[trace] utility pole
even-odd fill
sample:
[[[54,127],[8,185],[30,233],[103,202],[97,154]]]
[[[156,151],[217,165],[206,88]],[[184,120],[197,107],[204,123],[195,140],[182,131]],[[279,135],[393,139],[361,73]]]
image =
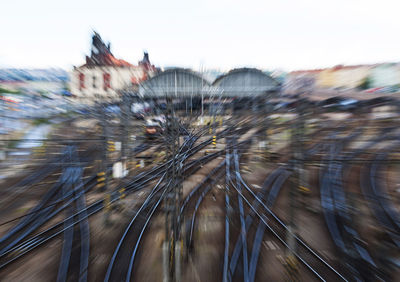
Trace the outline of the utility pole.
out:
[[[103,149],[102,164],[102,173],[104,173],[105,183],[104,181],[105,186],[101,187],[101,191],[107,191],[108,189],[108,140],[108,124],[103,106],[100,103],[99,107],[99,111],[100,121],[102,128]]]
[[[101,171],[96,175],[98,176],[97,180],[98,184],[97,184],[101,192],[105,192],[104,195],[104,203],[105,207],[104,212],[104,225],[108,225],[109,221],[110,209],[109,201],[110,203],[110,196],[111,195],[107,194],[108,188],[108,148],[108,125],[103,106],[101,103],[97,103],[97,110],[98,116],[102,130],[102,140],[103,138],[102,148],[103,156],[102,154]]]
[[[272,95],[268,94],[263,102],[264,102],[264,107],[262,107],[263,111],[261,112],[265,111],[264,120],[264,126],[265,134],[262,133],[265,138],[264,142],[265,142],[264,152],[266,160],[267,161],[268,161],[270,156],[269,155],[270,146],[269,142],[270,138],[269,139],[269,134],[271,131],[272,127],[271,114],[273,110],[271,105],[269,101],[272,97]]]
[[[269,146],[268,142],[269,140],[270,124],[268,112],[267,113],[265,116],[264,126],[262,134],[264,137],[265,138],[260,138],[261,140],[264,139],[264,143],[263,150],[262,154],[265,156],[265,159],[268,163],[269,157]]]
[[[122,95],[121,116],[122,131],[121,154],[121,160],[123,169],[123,173],[125,173],[125,170],[128,169],[128,164],[131,160],[130,161],[131,151],[131,147],[129,146],[130,142],[129,140],[130,138],[130,132],[129,127],[130,129],[131,116],[131,112],[130,107],[132,102],[132,98],[128,92],[122,91]]]
[[[178,158],[178,152],[180,145],[180,130],[178,121],[174,111],[173,99],[167,96],[166,99],[167,103],[166,120],[166,151],[167,159],[172,161],[171,167],[167,172],[166,184],[167,193],[164,201],[165,223],[165,241],[163,245],[163,282],[181,282],[181,249],[180,238],[181,229],[180,222],[178,222],[178,216],[182,195],[181,167],[182,165]],[[177,84],[176,73],[175,76],[175,97],[177,97]]]
[[[301,203],[302,209],[304,209],[311,206],[311,202],[308,206],[306,202],[308,197],[307,195],[311,192],[309,185],[309,176],[307,168],[308,164],[307,157],[304,151],[304,148],[306,140],[306,121],[308,113],[307,108],[308,105],[303,101],[300,106],[299,120],[298,129],[299,127],[298,147],[300,160],[298,169],[299,173],[299,185],[298,189],[301,193]]]
[[[297,218],[298,202],[298,192],[301,185],[301,176],[304,158],[302,144],[304,129],[304,113],[303,104],[301,103],[297,105],[298,115],[296,121],[292,123],[292,129],[291,129],[293,157],[292,168],[292,184],[289,190],[289,222],[287,234],[287,241],[288,247],[286,256],[286,260],[288,272],[292,279],[295,279],[298,274],[297,261],[295,254],[297,250],[296,244],[297,226],[296,222]]]
[[[201,98],[201,122],[203,125],[204,115],[203,117],[204,111],[204,99],[203,94],[204,82],[203,77],[204,73],[204,69],[202,65],[201,66],[201,73],[202,81]]]

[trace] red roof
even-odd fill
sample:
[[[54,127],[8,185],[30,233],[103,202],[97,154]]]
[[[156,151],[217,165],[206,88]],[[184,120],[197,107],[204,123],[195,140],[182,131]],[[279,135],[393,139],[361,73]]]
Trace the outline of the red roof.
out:
[[[116,66],[120,66],[133,67],[133,65],[124,60],[120,59],[116,59],[112,54],[106,54],[106,60],[111,63],[110,65]]]

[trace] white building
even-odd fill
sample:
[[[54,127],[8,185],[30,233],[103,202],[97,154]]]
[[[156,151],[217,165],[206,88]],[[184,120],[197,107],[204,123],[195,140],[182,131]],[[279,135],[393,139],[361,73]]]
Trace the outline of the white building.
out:
[[[373,88],[377,87],[392,86],[396,86],[400,84],[400,64],[396,63],[386,63],[377,65],[371,70],[370,75],[370,79],[371,83],[370,87],[374,87]]]
[[[119,91],[129,86],[142,80],[146,75],[145,71],[142,68],[134,66],[128,67],[102,66],[96,67],[80,67],[74,69],[71,75],[70,85],[71,93],[76,96],[77,101],[87,104],[91,104],[96,100],[107,102],[117,101],[119,98]]]
[[[120,96],[120,90],[127,88],[133,84],[137,84],[155,74],[156,68],[150,62],[146,52],[142,61],[136,66],[120,59],[116,59],[112,54],[110,50],[110,44],[106,45],[98,34],[94,33],[92,40],[92,48],[90,57],[86,56],[86,64],[79,67],[74,67],[70,79],[70,90],[77,103],[88,104],[92,104],[96,102],[114,102],[119,100]]]

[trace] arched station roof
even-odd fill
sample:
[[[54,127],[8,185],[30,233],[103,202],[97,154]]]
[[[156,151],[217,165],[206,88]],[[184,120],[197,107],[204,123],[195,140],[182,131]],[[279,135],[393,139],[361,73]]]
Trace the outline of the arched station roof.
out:
[[[139,87],[139,95],[145,97],[188,97],[198,95],[209,90],[211,84],[199,74],[189,69],[179,68],[172,68],[162,72],[147,80],[142,83]]]
[[[222,94],[222,96],[233,97],[247,97],[260,96],[269,92],[273,92],[279,90],[279,83],[274,79],[260,70],[253,68],[241,68],[232,70],[225,74],[217,78],[212,84],[213,88],[218,88]]]

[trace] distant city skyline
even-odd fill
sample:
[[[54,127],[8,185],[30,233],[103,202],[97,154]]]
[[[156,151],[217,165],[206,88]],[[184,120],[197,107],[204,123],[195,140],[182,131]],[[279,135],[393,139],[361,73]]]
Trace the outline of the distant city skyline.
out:
[[[34,1],[23,0],[4,2],[0,23],[3,28],[1,33],[0,68],[40,68],[59,67],[69,70],[84,63],[86,55],[90,53],[90,38],[94,29],[107,41],[111,41],[111,49],[115,56],[135,64],[141,59],[144,50],[148,51],[152,62],[159,67],[177,66],[186,67],[198,70],[202,67],[224,71],[237,67],[254,67],[262,69],[281,69],[287,71],[330,67],[340,64],[368,64],[400,61],[400,39],[397,35],[400,25],[398,14],[400,6],[399,1],[385,0],[381,1],[359,0],[320,1],[314,0],[291,1],[287,0],[269,2],[251,0],[245,1],[209,0],[195,1],[144,1],[138,2],[117,0],[112,2],[103,0],[91,1],[56,1],[44,0]]]

